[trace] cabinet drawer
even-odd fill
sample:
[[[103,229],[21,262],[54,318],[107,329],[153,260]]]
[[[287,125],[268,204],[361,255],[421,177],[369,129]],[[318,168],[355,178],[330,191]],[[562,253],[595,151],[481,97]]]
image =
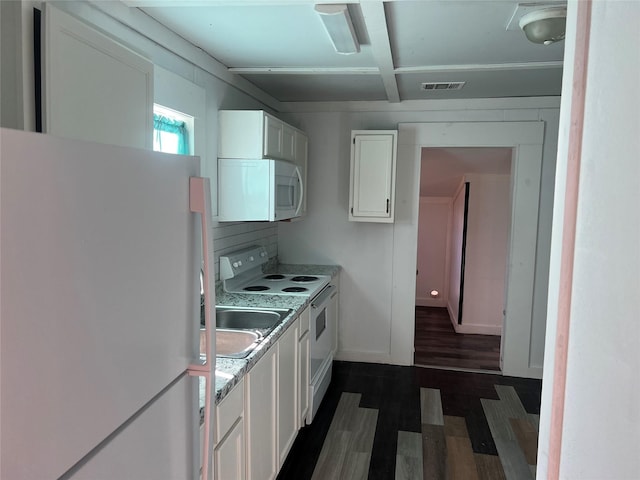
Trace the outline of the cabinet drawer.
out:
[[[244,394],[244,379],[242,379],[216,407],[216,424],[214,444],[218,443],[234,425],[239,417],[243,416]]]
[[[310,327],[310,310],[308,306],[299,316],[299,333],[298,338],[303,338],[304,334],[308,332]]]

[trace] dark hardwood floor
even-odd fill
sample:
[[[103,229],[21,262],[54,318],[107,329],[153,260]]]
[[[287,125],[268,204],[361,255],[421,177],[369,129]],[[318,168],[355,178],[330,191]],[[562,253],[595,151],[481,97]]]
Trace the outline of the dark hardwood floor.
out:
[[[423,368],[335,361],[332,382],[313,423],[301,430],[278,476],[279,480],[365,480],[498,480],[502,479],[533,480],[535,476],[541,381],[487,374]]]
[[[414,365],[497,371],[500,371],[500,349],[501,337],[489,335],[463,334],[456,333],[452,325],[446,308],[416,306],[415,343]]]

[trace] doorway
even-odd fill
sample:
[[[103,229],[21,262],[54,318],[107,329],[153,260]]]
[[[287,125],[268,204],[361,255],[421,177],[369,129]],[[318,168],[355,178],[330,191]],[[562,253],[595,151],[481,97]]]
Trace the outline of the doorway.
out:
[[[416,277],[414,363],[418,365],[493,371],[500,371],[500,348],[505,298],[506,270],[511,209],[510,186],[511,164],[513,153],[512,148],[435,147],[422,149],[421,158]]]
[[[503,324],[501,352],[501,369],[503,374],[531,378],[542,378],[542,370],[537,351],[543,351],[544,337],[543,329],[545,318],[539,315],[534,318],[534,286],[537,280],[543,281],[544,277],[536,278],[536,262],[538,258],[538,217],[544,131],[544,121],[524,122],[412,123],[399,123],[397,167],[396,209],[393,236],[393,259],[391,313],[391,361],[401,364],[413,364],[413,355],[415,328],[415,304],[417,237],[420,161],[422,148],[443,147],[505,147],[513,150],[511,182],[511,225],[509,233],[509,259],[507,273],[505,318]],[[549,232],[541,231],[539,235],[546,236]]]

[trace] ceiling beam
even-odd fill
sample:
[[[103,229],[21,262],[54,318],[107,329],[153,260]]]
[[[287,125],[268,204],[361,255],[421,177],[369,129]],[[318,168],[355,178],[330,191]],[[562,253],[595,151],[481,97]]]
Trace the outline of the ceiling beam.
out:
[[[418,66],[404,67],[399,67],[395,69],[395,74],[420,73],[447,72],[460,71],[494,71],[517,70],[532,70],[536,69],[563,68],[563,61],[549,61],[545,62],[523,62],[511,63],[489,64],[469,64],[447,65]]]
[[[486,71],[527,70],[558,68],[563,68],[563,61],[547,61],[545,62],[526,62],[491,64],[472,64],[442,65],[397,67],[392,71],[396,74],[451,72],[462,71],[466,72],[475,71],[481,72]],[[380,70],[376,67],[232,67],[227,70],[234,74],[279,75],[380,75]]]
[[[369,75],[379,75],[379,69],[376,67],[231,67],[227,71],[237,74],[254,74],[267,75],[271,74],[282,75]]]
[[[373,57],[378,67],[386,92],[388,101],[394,103],[400,102],[399,92],[394,70],[394,66],[384,8],[384,2],[380,1],[360,2],[366,29],[369,36]]]

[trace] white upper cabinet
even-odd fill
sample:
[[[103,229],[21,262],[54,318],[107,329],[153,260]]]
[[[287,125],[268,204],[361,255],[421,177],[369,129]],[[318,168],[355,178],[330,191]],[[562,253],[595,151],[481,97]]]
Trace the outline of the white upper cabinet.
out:
[[[303,133],[273,116],[261,110],[234,111],[226,110],[220,110],[219,118],[218,157],[223,158],[253,159],[264,158],[278,159],[296,162],[297,142],[298,138],[304,139],[306,154],[306,137]]]
[[[290,161],[295,161],[296,157],[296,147],[295,143],[297,131],[293,128],[283,123],[282,132],[282,145],[281,154],[283,159]],[[306,142],[306,136],[305,139]]]
[[[262,135],[263,150],[259,155],[256,149],[256,156],[250,158],[259,158],[266,157],[279,159],[283,157],[282,153],[283,149],[283,123],[279,120],[263,112],[257,112],[262,114],[264,125],[262,129]],[[254,135],[258,136],[255,140],[259,140],[261,130],[253,131],[253,129],[247,131],[245,140],[249,148],[254,142]],[[220,145],[226,148],[223,144],[224,137],[221,135]],[[241,143],[243,140],[233,138],[232,141]],[[225,158],[230,158],[223,155],[218,155]],[[225,128],[221,121],[221,128]],[[256,141],[256,146],[258,141]]]
[[[43,110],[43,132],[63,137],[117,145],[151,149],[153,128],[153,65],[150,61],[73,17],[45,3],[44,7],[42,104]]]
[[[393,223],[394,219],[397,131],[393,130],[389,131],[369,130],[371,131],[352,131],[350,182],[350,200],[349,221]]]

